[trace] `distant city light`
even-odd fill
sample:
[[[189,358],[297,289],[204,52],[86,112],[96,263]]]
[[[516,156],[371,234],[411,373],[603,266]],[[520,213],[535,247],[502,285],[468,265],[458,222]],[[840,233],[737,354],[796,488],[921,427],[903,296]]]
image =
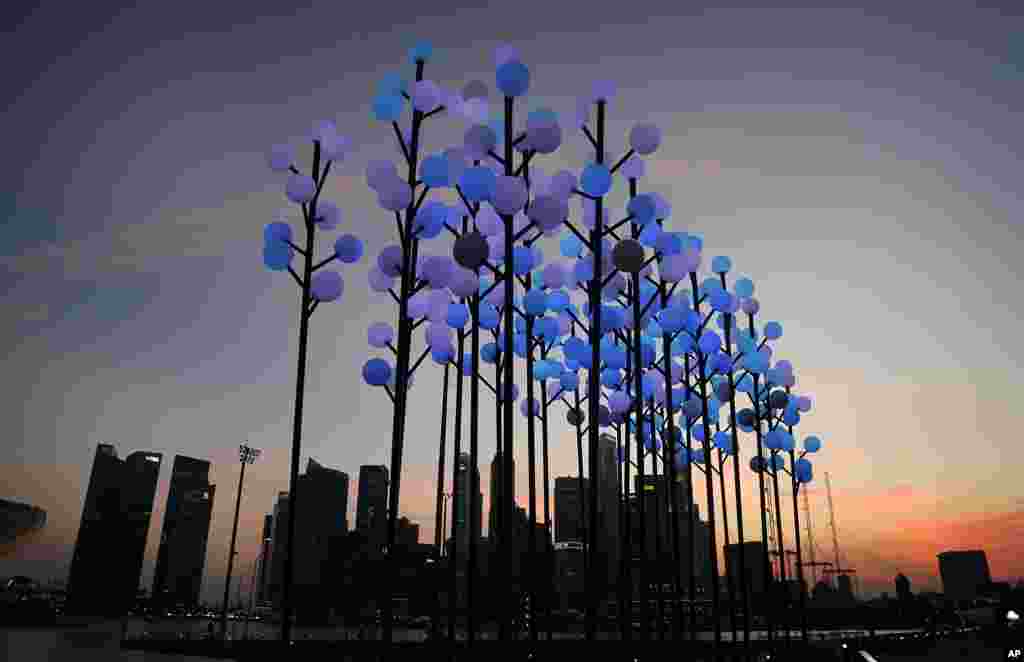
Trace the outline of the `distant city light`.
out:
[[[158,462],[160,461],[160,457],[155,455],[150,455],[145,457],[146,460],[152,462]]]

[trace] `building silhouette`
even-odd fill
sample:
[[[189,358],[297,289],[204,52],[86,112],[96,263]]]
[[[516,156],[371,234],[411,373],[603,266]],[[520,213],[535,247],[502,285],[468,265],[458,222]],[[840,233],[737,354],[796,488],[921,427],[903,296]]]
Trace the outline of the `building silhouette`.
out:
[[[406,517],[402,516],[396,523],[396,547],[407,553],[418,550],[419,542],[419,533],[420,525],[412,522]]]
[[[945,598],[952,600],[969,600],[976,599],[991,582],[990,570],[985,552],[978,550],[968,550],[964,551],[946,551],[937,555]]]
[[[577,477],[556,477],[554,491],[555,501],[555,543],[574,542],[584,542],[584,533],[586,525],[586,515],[589,511],[589,500],[590,480],[583,478],[583,499],[582,506],[584,518],[581,522],[580,481]]]
[[[349,486],[349,477],[347,473],[326,467],[309,458],[306,472],[299,477],[298,485],[300,505],[296,518],[296,546],[295,583],[299,586],[318,586],[322,583],[324,566],[329,560],[329,546],[331,539],[347,533],[347,513]]]
[[[911,583],[909,579],[900,572],[895,579],[895,585],[897,597],[901,602],[906,602],[912,598]]]
[[[381,550],[386,543],[387,529],[388,483],[388,468],[382,465],[364,465],[360,467],[356,515],[356,529],[365,534],[371,548]]]
[[[284,559],[287,547],[288,533],[289,492],[279,492],[273,513],[273,532],[270,556],[267,575],[267,584],[265,594],[265,600],[270,602],[276,607],[280,605],[283,586],[283,573]]]
[[[678,511],[672,511],[672,503],[668,501],[668,480],[663,476],[634,476],[635,493],[628,499],[631,516],[631,539],[633,558],[639,559],[645,556],[655,575],[663,577],[666,583],[670,583],[674,575],[673,521],[676,525],[679,537],[680,559],[679,563],[684,592],[689,590],[690,556],[691,552],[690,533],[690,519],[693,519],[693,564],[697,588],[706,590],[710,587],[711,575],[710,559],[711,555],[709,525],[700,519],[698,507],[687,499],[684,477],[678,478],[675,486]],[[644,506],[643,519],[640,512],[640,501],[642,497]],[[634,582],[639,581],[639,574],[634,573]],[[643,531],[641,536],[641,521],[643,525]],[[641,555],[641,541],[644,545]]]
[[[553,579],[557,600],[557,608],[562,611],[571,608],[579,608],[585,606],[585,576],[583,542],[571,541],[569,542],[555,542],[554,547],[554,575]]]
[[[618,461],[618,442],[616,437],[603,432],[598,438],[598,471],[596,488],[598,501],[599,553],[604,559],[604,577],[601,581],[612,587],[618,578],[621,553],[620,520],[621,503],[620,498],[620,465]]]
[[[750,592],[752,604],[760,604],[768,595],[769,586],[772,579],[765,564],[766,547],[762,541],[747,541],[742,544],[743,564],[746,586]],[[737,542],[724,547],[726,563],[725,571],[738,595],[741,589],[740,558],[741,545]]]
[[[188,607],[198,604],[203,577],[215,487],[209,483],[210,462],[177,454],[174,461],[159,547],[152,592],[153,599],[164,605],[180,605]]]
[[[267,586],[269,570],[269,563],[271,555],[273,539],[273,535],[274,517],[272,513],[268,513],[264,517],[263,531],[261,539],[261,551],[258,563],[257,600],[263,602],[268,600],[267,591]]]
[[[67,610],[72,613],[120,616],[133,605],[138,590],[147,537],[162,458],[162,454],[150,452],[135,452],[120,461],[112,444],[99,444],[95,454],[69,573]]]
[[[502,455],[500,451],[495,454],[490,467],[490,491],[489,495],[490,505],[488,520],[488,535],[490,546],[495,546],[498,542],[501,531],[500,523],[501,519],[502,489],[503,474],[502,469]],[[514,476],[514,459],[512,459],[512,470]]]
[[[458,549],[458,564],[465,564],[468,559],[470,540],[470,517],[475,514],[477,518],[475,524],[478,544],[482,536],[482,493],[478,492],[474,495],[475,503],[475,510],[471,512],[471,503],[468,497],[471,493],[473,483],[480,485],[479,469],[470,466],[470,455],[466,453],[461,453],[456,460],[456,467],[453,500],[453,518],[456,533],[455,538]]]

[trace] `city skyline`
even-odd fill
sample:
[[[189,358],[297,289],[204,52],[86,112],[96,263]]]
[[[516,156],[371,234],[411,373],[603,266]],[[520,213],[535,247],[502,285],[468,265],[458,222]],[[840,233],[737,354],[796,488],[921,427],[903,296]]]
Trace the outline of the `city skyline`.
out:
[[[208,458],[211,481],[230,494],[237,484],[236,445],[247,439],[265,453],[247,476],[240,519],[238,568],[248,567],[259,551],[263,516],[287,484],[294,340],[293,289],[259,267],[260,228],[285,204],[279,181],[265,172],[265,150],[321,119],[335,119],[354,145],[330,191],[374,253],[389,242],[363,174],[369,159],[394,156],[391,131],[367,119],[375,79],[400,67],[411,38],[423,36],[435,43],[437,80],[453,87],[476,77],[492,81],[492,48],[504,40],[520,46],[534,73],[536,97],[567,117],[597,74],[619,81],[614,136],[641,115],[664,126],[664,148],[648,162],[652,187],[665,192],[675,208],[671,227],[702,232],[711,250],[731,255],[787,332],[778,346],[797,361],[798,387],[816,398],[800,429],[826,440],[816,480],[831,471],[842,550],[866,589],[881,593],[901,571],[920,589],[940,586],[936,554],[947,549],[985,548],[994,579],[1024,576],[1024,547],[1011,534],[1024,528],[1024,505],[1012,467],[1024,465],[1024,450],[1011,440],[1024,415],[1012,406],[1021,360],[1020,254],[1024,253],[1018,173],[1022,141],[1014,119],[1022,101],[1021,16],[995,7],[942,9],[916,2],[862,9],[768,9],[750,1],[747,7],[608,7],[590,17],[548,3],[487,10],[449,6],[404,22],[376,8],[296,10],[296,15],[254,18],[242,28],[228,9],[147,8],[114,15],[105,8],[41,10],[9,22],[20,27],[0,49],[24,65],[11,74],[6,120],[18,129],[2,167],[11,192],[1,201],[8,232],[2,262],[4,304],[14,320],[3,336],[5,373],[29,376],[1,406],[12,438],[0,469],[4,494],[46,509],[48,527],[3,565],[12,573],[44,577],[67,573],[96,443]],[[347,273],[345,302],[323,313],[312,335],[304,455],[349,472],[365,464],[386,464],[390,450],[389,401],[359,382],[369,323],[394,318],[389,303],[367,298],[364,264]],[[433,540],[438,410],[433,398],[413,397],[400,511],[421,526],[421,540]],[[206,563],[210,579],[224,575],[234,502],[223,497],[214,503]],[[142,584],[150,584],[169,486],[170,466],[161,468],[147,542]],[[551,476],[576,474],[575,433],[562,426],[552,429]],[[826,557],[831,554],[823,484],[810,485],[816,536]],[[516,501],[525,506],[525,434],[516,430]],[[743,491],[747,530],[757,531],[751,480]],[[417,386],[436,393],[438,370],[427,364]],[[493,399],[481,402],[481,429],[493,429]],[[493,440],[480,437],[480,469],[494,453]],[[301,32],[309,38],[300,48],[278,36]]]

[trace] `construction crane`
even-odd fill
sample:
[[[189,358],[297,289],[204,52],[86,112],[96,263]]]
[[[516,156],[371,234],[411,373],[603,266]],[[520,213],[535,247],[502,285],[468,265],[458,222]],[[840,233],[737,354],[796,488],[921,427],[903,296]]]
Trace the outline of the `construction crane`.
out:
[[[831,574],[836,576],[836,590],[840,590],[839,579],[840,576],[845,576],[856,575],[856,570],[851,568],[844,568],[840,561],[840,550],[834,513],[834,508],[829,473],[825,471],[825,477],[828,501],[830,526],[832,534],[835,564],[832,568],[828,568],[823,571],[823,574]]]
[[[805,486],[802,492],[804,511],[804,515],[809,563],[804,564],[812,568],[813,577],[812,586],[817,584],[816,569],[817,566],[815,554],[816,546],[814,541],[812,520],[808,494],[808,488]]]

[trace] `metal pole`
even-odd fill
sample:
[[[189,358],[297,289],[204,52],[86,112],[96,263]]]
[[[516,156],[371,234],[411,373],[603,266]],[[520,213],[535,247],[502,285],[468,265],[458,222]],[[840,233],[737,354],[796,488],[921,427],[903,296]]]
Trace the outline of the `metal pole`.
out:
[[[236,505],[229,554],[227,574],[225,584],[221,618],[222,634],[222,638],[226,640],[227,636],[227,617],[229,594],[234,560],[239,514],[240,502],[245,473],[246,463],[246,455],[244,450],[241,461],[241,470],[236,499]]]
[[[310,315],[308,311],[311,298],[311,280],[313,268],[312,260],[314,245],[315,217],[317,198],[315,197],[309,206],[309,212],[305,214],[306,236],[304,271],[301,283],[302,289],[296,387],[293,427],[293,438],[289,478],[290,486],[287,528],[287,541],[283,566],[282,595],[282,641],[290,641],[292,626],[293,602],[294,542],[298,476],[301,453],[301,440]],[[319,180],[320,144],[318,140],[314,145],[313,173],[315,182]]]
[[[745,542],[739,460],[741,456],[738,437],[734,372],[730,370],[728,374],[730,417],[730,427],[732,439],[733,463],[738,543],[738,569],[734,569],[739,579],[739,587],[743,602],[743,611],[744,643],[745,647],[749,646],[751,611],[751,592],[747,577],[748,577],[745,555]],[[725,330],[725,340],[726,352],[733,358],[731,333],[736,319],[729,313]],[[726,278],[723,272],[720,277],[723,288],[726,288]],[[727,551],[726,558],[726,571],[728,574],[730,560]]]
[[[711,586],[714,640],[716,651],[720,646],[721,640],[720,600],[718,563],[713,486],[713,473],[711,464],[709,414],[706,386],[707,380],[706,367],[707,357],[698,349],[698,358],[699,392],[702,403],[702,426],[704,431],[705,449],[704,459],[706,482],[706,490],[710,556]],[[699,286],[695,272],[690,272],[690,279],[695,310],[700,313]]]

